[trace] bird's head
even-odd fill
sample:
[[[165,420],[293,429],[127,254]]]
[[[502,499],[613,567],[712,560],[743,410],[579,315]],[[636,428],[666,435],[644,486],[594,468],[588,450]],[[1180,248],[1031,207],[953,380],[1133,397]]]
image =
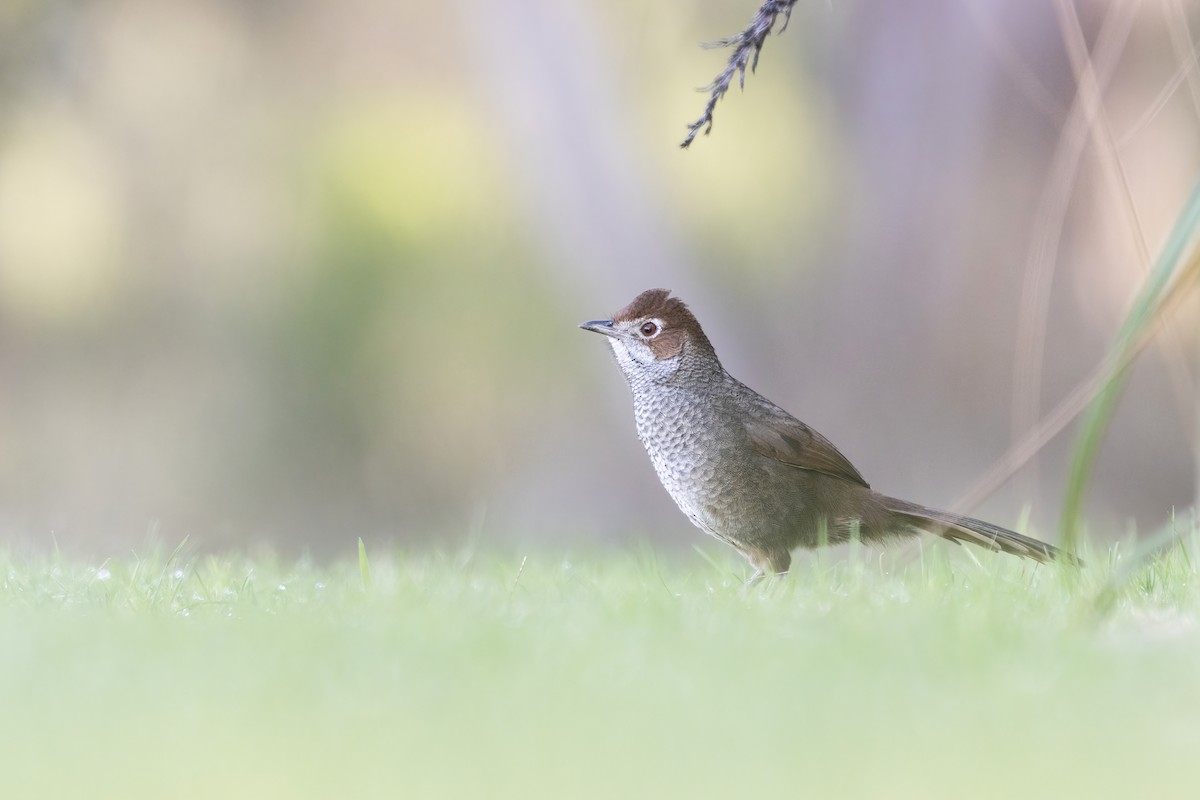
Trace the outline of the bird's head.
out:
[[[685,362],[719,364],[714,350],[695,317],[681,299],[671,296],[667,289],[651,289],[643,292],[611,318],[581,323],[579,327],[607,336],[620,367],[631,383],[643,381],[664,382],[670,380]]]

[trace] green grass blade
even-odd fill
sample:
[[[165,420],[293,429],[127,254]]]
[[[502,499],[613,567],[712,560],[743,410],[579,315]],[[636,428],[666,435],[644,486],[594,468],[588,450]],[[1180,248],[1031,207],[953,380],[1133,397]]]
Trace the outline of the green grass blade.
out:
[[[1074,450],[1064,501],[1061,526],[1061,545],[1069,551],[1078,545],[1083,499],[1107,427],[1128,377],[1131,366],[1130,360],[1126,357],[1141,335],[1155,319],[1165,290],[1182,260],[1186,248],[1200,225],[1200,184],[1197,184],[1177,219],[1169,237],[1131,309],[1126,317],[1110,350],[1108,363],[1113,365],[1111,373],[1103,388],[1091,404],[1082,421],[1079,438]]]
[[[371,576],[369,563],[363,539],[359,536],[358,541],[358,559],[359,569],[363,590],[369,592],[371,588]]]
[[[1172,547],[1178,547],[1178,557],[1184,563],[1180,573],[1186,575],[1193,571],[1187,551],[1183,545],[1186,528],[1180,528],[1173,514],[1168,523],[1155,533],[1138,542],[1130,556],[1114,562],[1113,568],[1092,600],[1091,611],[1095,621],[1100,622],[1110,617],[1133,579],[1139,571],[1145,569],[1152,559]]]

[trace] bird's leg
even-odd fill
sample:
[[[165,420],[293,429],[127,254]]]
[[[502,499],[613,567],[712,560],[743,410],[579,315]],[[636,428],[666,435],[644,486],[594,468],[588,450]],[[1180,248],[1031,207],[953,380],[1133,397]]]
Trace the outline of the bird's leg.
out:
[[[746,583],[747,587],[757,584],[768,576],[779,577],[786,575],[790,567],[791,557],[790,551],[786,550],[747,553],[747,558],[756,571]]]
[[[791,561],[790,551],[785,549],[763,553],[754,563],[760,574],[764,573],[773,577],[782,577],[788,573]]]

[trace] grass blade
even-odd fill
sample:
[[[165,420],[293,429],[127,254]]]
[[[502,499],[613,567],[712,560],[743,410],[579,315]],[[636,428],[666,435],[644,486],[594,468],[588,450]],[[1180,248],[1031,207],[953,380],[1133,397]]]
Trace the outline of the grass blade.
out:
[[[371,577],[369,563],[363,539],[359,536],[358,541],[358,559],[359,569],[363,590],[369,592],[371,588]]]
[[[1186,248],[1200,225],[1200,183],[1197,183],[1178,217],[1165,245],[1125,320],[1124,320],[1106,362],[1113,365],[1103,387],[1088,409],[1081,424],[1079,439],[1074,449],[1062,515],[1060,545],[1070,551],[1076,547],[1080,528],[1082,504],[1099,449],[1132,365],[1126,356],[1137,345],[1143,334],[1155,320],[1161,308],[1165,290],[1177,272]]]

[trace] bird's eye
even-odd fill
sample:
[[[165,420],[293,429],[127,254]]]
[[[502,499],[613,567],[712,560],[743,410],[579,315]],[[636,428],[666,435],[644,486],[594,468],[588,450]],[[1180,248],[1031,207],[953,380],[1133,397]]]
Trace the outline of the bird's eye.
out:
[[[653,322],[648,321],[642,324],[640,328],[640,332],[643,336],[648,338],[654,336],[659,330],[658,326]]]

